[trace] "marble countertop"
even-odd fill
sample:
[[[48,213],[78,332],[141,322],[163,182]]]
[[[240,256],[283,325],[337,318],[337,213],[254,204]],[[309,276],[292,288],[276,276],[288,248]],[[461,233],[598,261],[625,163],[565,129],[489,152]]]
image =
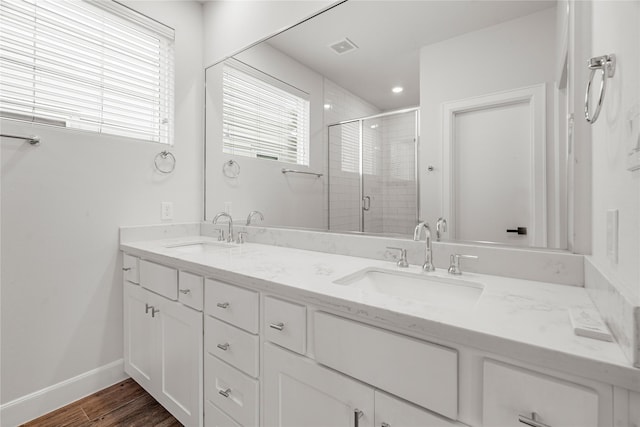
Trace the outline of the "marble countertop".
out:
[[[574,335],[568,310],[572,308],[596,309],[584,288],[472,273],[465,273],[459,278],[484,284],[484,289],[477,303],[471,308],[461,309],[441,307],[414,300],[390,296],[333,283],[339,279],[365,268],[398,269],[393,262],[251,243],[197,253],[188,253],[171,246],[197,242],[219,242],[199,235],[176,238],[122,243],[120,248],[125,252],[152,261],[168,264],[223,281],[277,294],[352,315],[363,320],[390,326],[429,338],[470,347],[512,358],[535,365],[611,384],[640,392],[640,369],[633,368],[616,342],[605,342]],[[451,278],[446,271],[439,269],[432,273],[422,273],[420,267],[412,265],[400,271]]]

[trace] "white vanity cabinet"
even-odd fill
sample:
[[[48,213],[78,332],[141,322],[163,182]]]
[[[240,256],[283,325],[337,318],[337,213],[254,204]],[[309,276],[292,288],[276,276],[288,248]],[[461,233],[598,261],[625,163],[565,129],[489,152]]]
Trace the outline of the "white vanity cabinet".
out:
[[[583,386],[490,360],[484,360],[483,399],[483,426],[521,425],[539,425],[558,426],[595,427],[600,426],[598,417],[599,399],[597,391]]]
[[[265,344],[264,353],[264,385],[263,389],[264,413],[264,427],[303,427],[320,426],[343,427],[374,427],[374,390],[370,387],[319,365],[312,360],[276,347],[271,344]]]
[[[229,426],[238,426],[251,427],[259,425],[259,403],[260,399],[259,386],[259,293],[255,291],[207,278],[205,282],[205,300],[204,307],[206,315],[204,336],[205,364],[204,375],[205,423],[206,427]]]
[[[185,426],[202,426],[203,415],[202,398],[203,364],[203,326],[202,313],[180,303],[157,294],[125,280],[124,285],[124,358],[125,371],[144,388]],[[157,272],[164,270],[154,269],[153,279],[145,275],[145,270],[141,269],[140,282],[153,287],[149,280],[157,279]],[[176,270],[168,269],[169,277],[161,277],[162,289],[166,290],[166,283],[178,275]]]
[[[312,360],[295,354],[267,343],[264,350],[265,371],[264,376],[264,427],[305,427],[320,426],[343,427],[442,427],[461,426],[463,425],[432,413],[318,364]]]

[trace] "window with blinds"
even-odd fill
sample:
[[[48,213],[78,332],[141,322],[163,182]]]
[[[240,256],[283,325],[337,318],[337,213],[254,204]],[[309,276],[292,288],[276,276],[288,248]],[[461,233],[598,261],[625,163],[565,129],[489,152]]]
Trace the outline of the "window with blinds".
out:
[[[173,135],[174,65],[173,59],[174,30],[132,10],[114,1],[94,0],[77,1],[63,0],[0,0],[0,116],[156,142],[172,144]]]
[[[301,165],[309,165],[309,104],[308,95],[303,92],[269,76],[239,64],[227,62],[223,67],[223,152],[251,157],[270,159]]]

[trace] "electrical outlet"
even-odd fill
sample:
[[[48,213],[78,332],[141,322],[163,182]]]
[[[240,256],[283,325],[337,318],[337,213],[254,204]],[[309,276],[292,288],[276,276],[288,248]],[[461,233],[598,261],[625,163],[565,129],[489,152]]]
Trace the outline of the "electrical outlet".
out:
[[[233,213],[231,213],[232,207],[232,202],[228,201],[226,202],[224,202],[224,212],[230,215]]]
[[[618,210],[617,209],[613,210],[607,210],[606,215],[607,223],[606,236],[607,252],[607,256],[610,260],[612,262],[617,264],[618,260]]]
[[[161,202],[161,220],[172,220],[173,218],[173,203],[171,202]]]

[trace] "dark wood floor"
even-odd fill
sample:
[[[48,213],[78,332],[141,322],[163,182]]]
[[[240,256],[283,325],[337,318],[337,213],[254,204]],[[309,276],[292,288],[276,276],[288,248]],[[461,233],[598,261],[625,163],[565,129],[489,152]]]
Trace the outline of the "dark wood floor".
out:
[[[143,427],[155,426],[162,427],[181,427],[182,425],[143,389],[131,379],[128,379],[27,423],[22,427],[108,427],[112,426]]]

